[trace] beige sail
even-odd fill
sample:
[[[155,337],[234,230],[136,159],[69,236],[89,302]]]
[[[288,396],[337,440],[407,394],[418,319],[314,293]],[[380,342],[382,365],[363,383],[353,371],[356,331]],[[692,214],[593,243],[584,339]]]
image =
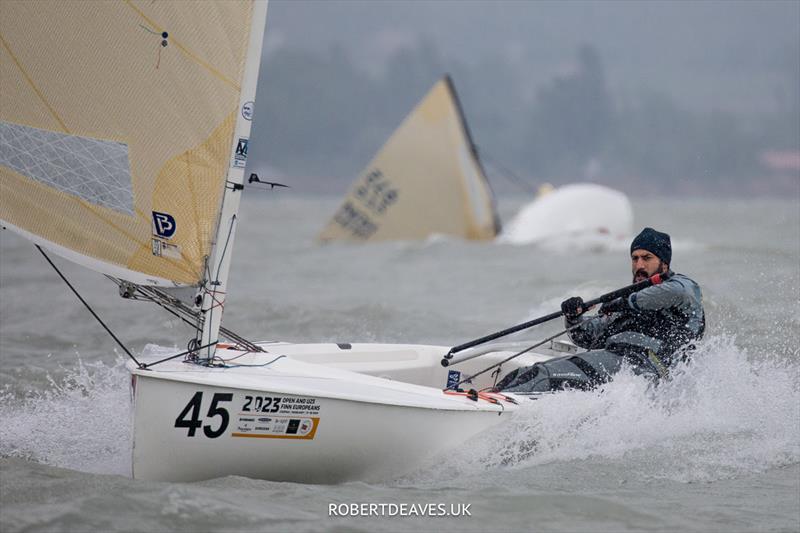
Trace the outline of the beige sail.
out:
[[[354,183],[343,203],[317,238],[321,241],[344,240],[363,241],[423,239],[434,234],[443,234],[478,240],[492,239],[500,230],[492,193],[470,137],[450,77],[445,77],[437,83],[397,129]]]
[[[137,283],[161,285],[196,285],[202,280],[218,221],[228,167],[244,165],[248,141],[242,138],[237,155],[231,155],[237,116],[253,112],[250,106],[240,106],[240,95],[253,5],[250,1],[191,2],[175,1],[28,1],[2,0],[0,25],[0,219],[4,225],[84,265]]]

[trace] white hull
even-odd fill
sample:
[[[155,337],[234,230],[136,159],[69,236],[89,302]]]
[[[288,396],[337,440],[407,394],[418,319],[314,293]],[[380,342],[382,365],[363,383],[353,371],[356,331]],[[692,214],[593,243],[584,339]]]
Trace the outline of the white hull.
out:
[[[380,479],[407,472],[437,452],[454,447],[511,416],[517,405],[496,397],[468,398],[463,394],[443,393],[449,370],[438,364],[445,347],[401,345],[352,345],[343,349],[334,344],[278,344],[265,344],[266,353],[246,353],[222,348],[217,353],[233,365],[265,365],[213,368],[173,360],[148,370],[133,369],[135,407],[133,459],[133,477],[150,480],[191,481],[233,475],[272,480],[321,483]],[[462,363],[467,374],[511,353],[505,352]],[[525,356],[502,372],[552,356]],[[488,386],[493,379],[489,373],[467,389]]]
[[[616,242],[626,242],[630,240],[633,227],[633,211],[630,201],[624,193],[594,183],[578,183],[564,186],[540,196],[522,208],[507,226],[497,241],[512,244],[535,244],[586,248],[603,247]]]

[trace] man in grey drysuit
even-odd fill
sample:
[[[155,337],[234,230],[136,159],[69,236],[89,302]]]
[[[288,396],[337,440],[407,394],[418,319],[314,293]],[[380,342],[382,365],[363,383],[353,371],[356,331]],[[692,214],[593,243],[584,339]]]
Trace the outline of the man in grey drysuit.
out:
[[[561,357],[512,371],[497,384],[496,390],[521,393],[551,391],[566,388],[589,389],[607,381],[627,363],[635,373],[655,378],[664,377],[672,364],[685,357],[694,346],[692,342],[701,338],[705,328],[705,319],[700,286],[683,274],[672,273],[666,281],[602,305],[597,315],[592,317],[581,316],[587,310],[581,297],[570,298],[561,303],[566,327],[574,327],[569,332],[570,339],[577,345],[590,351],[572,356]],[[633,282],[638,283],[658,273],[668,273],[672,253],[669,235],[646,227],[633,241],[630,248]]]

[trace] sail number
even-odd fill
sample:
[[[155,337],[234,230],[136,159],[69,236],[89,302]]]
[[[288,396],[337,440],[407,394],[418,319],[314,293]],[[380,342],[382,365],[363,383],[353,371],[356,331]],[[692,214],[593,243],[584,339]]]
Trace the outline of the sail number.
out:
[[[382,214],[388,207],[396,201],[398,197],[398,193],[396,189],[392,188],[391,183],[383,174],[381,171],[376,169],[372,171],[366,176],[364,181],[356,188],[355,194],[369,209],[378,214]]]
[[[215,422],[219,425],[215,428],[214,423],[203,425],[200,416],[203,392],[197,391],[175,420],[174,428],[188,428],[188,437],[194,437],[197,431],[201,426],[206,437],[211,438],[216,438],[222,435],[229,425],[230,417],[228,410],[219,405],[224,402],[229,402],[233,400],[233,393],[214,393],[211,403],[205,417],[209,419],[220,418]]]

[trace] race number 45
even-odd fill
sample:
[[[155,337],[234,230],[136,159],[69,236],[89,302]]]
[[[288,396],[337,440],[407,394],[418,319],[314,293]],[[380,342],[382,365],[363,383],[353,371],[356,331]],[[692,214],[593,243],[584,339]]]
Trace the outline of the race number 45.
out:
[[[233,393],[214,393],[211,403],[205,417],[211,423],[203,425],[203,421],[200,416],[203,396],[203,391],[197,391],[175,420],[174,428],[188,428],[187,437],[194,437],[197,431],[201,426],[206,437],[211,438],[216,438],[222,435],[228,427],[230,419],[229,413],[227,409],[220,406],[221,403],[233,401]],[[218,421],[211,420],[218,417]]]

